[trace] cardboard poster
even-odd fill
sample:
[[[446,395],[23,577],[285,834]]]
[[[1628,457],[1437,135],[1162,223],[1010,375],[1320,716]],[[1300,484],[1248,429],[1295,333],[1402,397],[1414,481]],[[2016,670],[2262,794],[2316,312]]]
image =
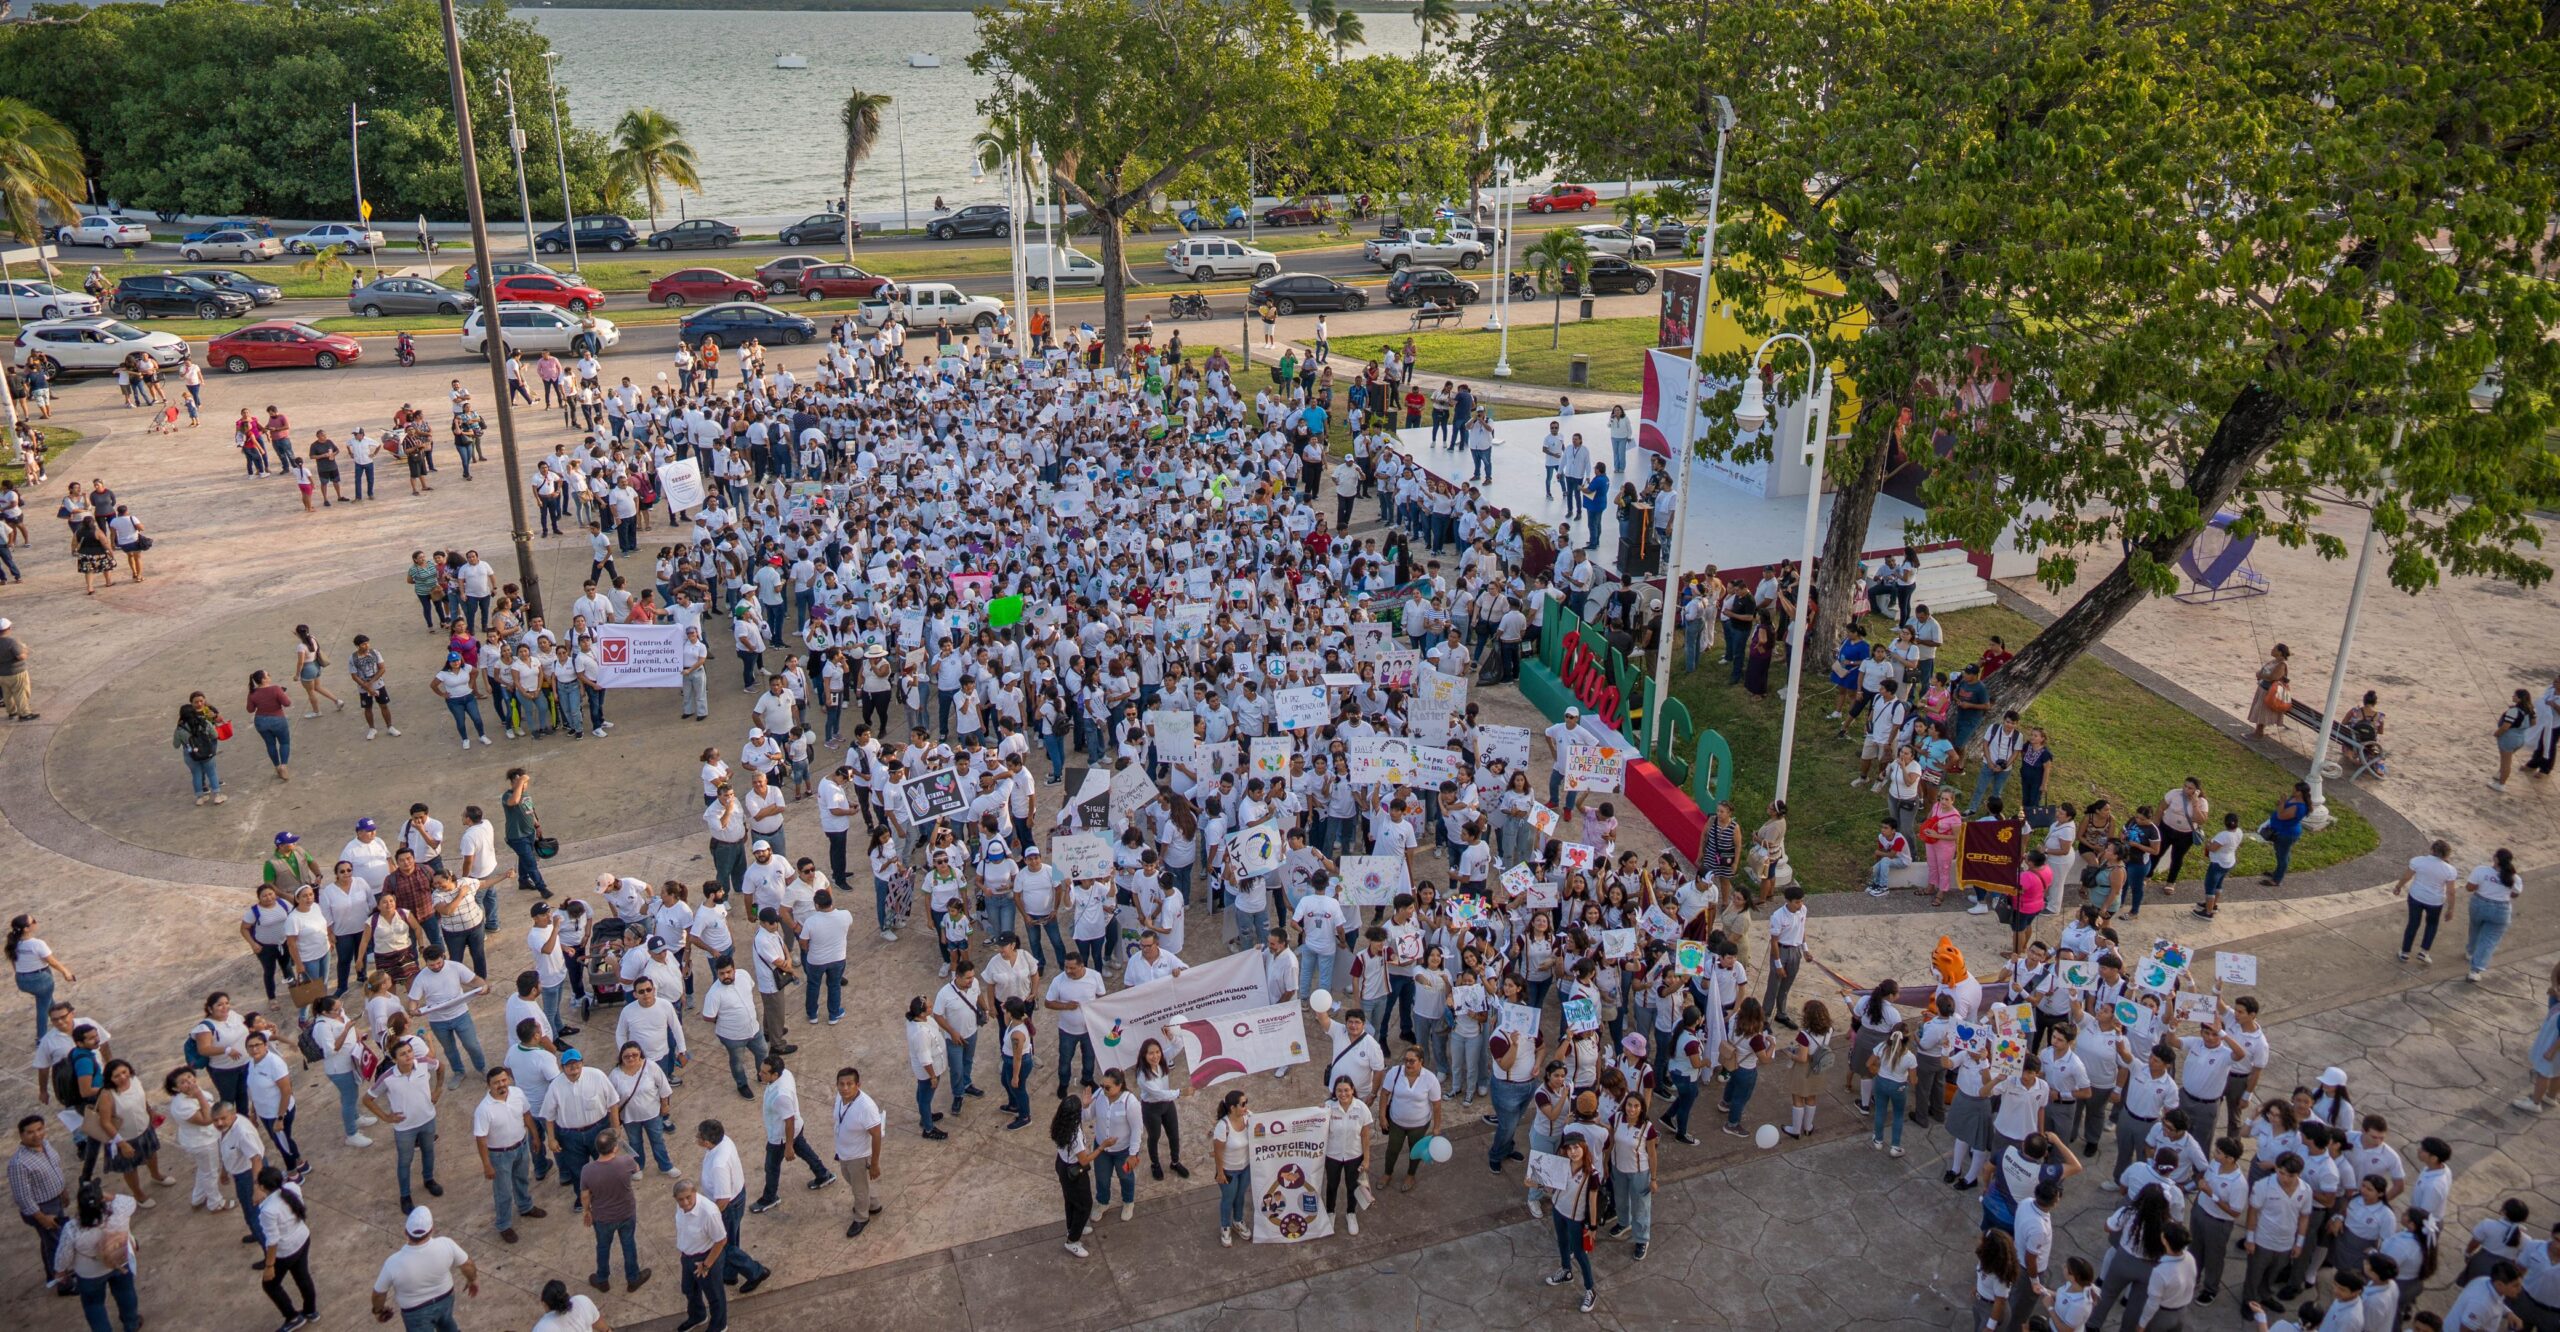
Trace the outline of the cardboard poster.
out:
[[[1579,1033],[1597,1030],[1600,1025],[1600,1015],[1597,1001],[1587,996],[1578,995],[1562,1000],[1561,1011],[1564,1028],[1568,1033]]]
[[[1622,960],[1634,956],[1638,943],[1639,932],[1635,927],[1602,931],[1600,937],[1603,958],[1610,960]]]
[[[1706,970],[1708,963],[1707,947],[1702,941],[1684,940],[1674,945],[1673,962],[1675,969],[1685,975],[1700,975]]]
[[[1331,713],[1325,690],[1320,687],[1298,687],[1278,691],[1274,701],[1276,728],[1284,733],[1320,729],[1331,719]]]
[[[1413,739],[1419,744],[1436,748],[1446,746],[1452,731],[1452,713],[1446,705],[1416,702],[1408,711],[1408,728]]]
[[[1525,727],[1501,725],[1482,725],[1476,728],[1475,741],[1479,763],[1488,763],[1495,759],[1502,759],[1512,772],[1528,766],[1531,753],[1531,732]]]
[[[1392,649],[1392,634],[1389,625],[1372,621],[1361,621],[1348,626],[1349,637],[1353,646],[1355,659],[1361,661],[1373,661],[1381,654]]]
[[[2216,978],[2219,983],[2247,986],[2255,986],[2258,982],[2258,960],[2255,955],[2242,953],[2222,952],[2216,954]]]
[[[1411,891],[1409,871],[1403,856],[1342,856],[1340,897],[1346,904],[1378,908],[1389,907],[1397,894]]]
[[[1560,863],[1567,871],[1588,872],[1598,861],[1598,848],[1583,843],[1565,843],[1561,851]]]
[[[1515,900],[1525,898],[1537,886],[1537,877],[1533,868],[1523,863],[1513,865],[1504,871],[1499,881],[1507,893]]]
[[[1166,763],[1191,763],[1196,755],[1196,716],[1189,711],[1160,709],[1147,714],[1157,756]]]
[[[2177,1021],[2202,1025],[2216,1022],[2219,1015],[2219,1001],[2213,993],[2202,991],[2184,991],[2176,997],[2175,1016]]]
[[[1108,842],[1096,833],[1077,833],[1057,837],[1050,845],[1048,858],[1057,870],[1071,882],[1109,878],[1113,870],[1113,859]]]
[[[1143,766],[1133,763],[1112,773],[1110,780],[1108,807],[1110,825],[1116,830],[1122,828],[1148,803],[1157,797],[1157,787]]]
[[[1487,917],[1489,906],[1485,898],[1471,894],[1454,894],[1446,900],[1446,909],[1452,924],[1462,929],[1471,929],[1482,925]]]
[[[1250,772],[1252,776],[1268,778],[1286,775],[1290,759],[1294,744],[1287,736],[1261,736],[1250,739]]]
[[[1415,696],[1420,700],[1456,709],[1462,708],[1467,697],[1468,681],[1464,676],[1443,673],[1424,666],[1417,673],[1414,685]]]
[[[1566,1158],[1559,1154],[1532,1150],[1529,1154],[1526,1175],[1528,1183],[1552,1192],[1569,1188],[1572,1182],[1571,1167]]]
[[[1553,837],[1557,835],[1562,825],[1561,815],[1555,809],[1533,800],[1528,813],[1528,819],[1532,827],[1542,836]]]
[[[906,802],[912,821],[919,825],[960,814],[968,805],[961,792],[957,775],[952,769],[943,768],[930,771],[901,783],[899,789]]]
[[[1237,878],[1249,878],[1267,874],[1278,868],[1287,852],[1285,838],[1277,820],[1271,820],[1231,835],[1228,842],[1230,863]]]
[[[1367,786],[1412,784],[1416,771],[1413,744],[1407,739],[1389,736],[1353,737],[1348,743],[1349,775],[1353,784]]]
[[[1375,679],[1382,689],[1409,690],[1413,687],[1421,662],[1420,653],[1409,649],[1391,649],[1378,653],[1375,659]]]
[[[1632,753],[1627,747],[1600,743],[1573,742],[1567,746],[1565,789],[1572,791],[1616,792],[1622,788],[1627,761]]]
[[[1444,782],[1453,782],[1459,780],[1462,764],[1460,756],[1449,749],[1417,746],[1412,750],[1413,768],[1413,784],[1434,791]]]
[[[671,512],[680,513],[706,504],[707,496],[698,459],[685,459],[662,464],[657,470],[660,489]]]

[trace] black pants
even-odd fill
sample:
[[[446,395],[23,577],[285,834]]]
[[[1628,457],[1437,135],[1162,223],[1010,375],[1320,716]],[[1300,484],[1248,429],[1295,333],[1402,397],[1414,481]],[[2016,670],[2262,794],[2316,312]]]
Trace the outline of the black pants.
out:
[[[1079,1242],[1088,1231],[1094,1208],[1093,1188],[1090,1167],[1056,1160],[1056,1171],[1063,1195],[1068,1242]]]
[[[1327,1211],[1356,1214],[1359,1209],[1356,1195],[1357,1185],[1365,1162],[1357,1159],[1344,1161],[1327,1157],[1325,1164],[1325,1205]]]
[[[1173,1164],[1180,1166],[1181,1135],[1175,1102],[1142,1102],[1142,1117],[1146,1149],[1150,1168],[1160,1176],[1162,1167],[1158,1152],[1159,1136],[1169,1141]]]
[[[2163,840],[2167,855],[2165,869],[2158,877],[2157,881],[2165,884],[2173,884],[2178,880],[2185,858],[2196,842],[2198,835],[2196,831],[2181,832],[2163,828]]]
[[[829,863],[834,884],[841,885],[848,884],[846,859],[848,832],[829,832],[824,834],[829,846]]]
[[[316,1309],[314,1285],[309,1273],[309,1248],[307,1243],[303,1249],[290,1256],[278,1256],[274,1262],[275,1276],[261,1280],[262,1288],[283,1318],[310,1317]],[[283,1292],[288,1280],[297,1288],[300,1300],[300,1310]]]
[[[802,1135],[796,1135],[786,1144],[768,1143],[765,1148],[764,1163],[764,1188],[758,1202],[770,1203],[777,1200],[782,1168],[786,1157],[796,1155],[809,1167],[813,1182],[832,1178],[829,1171]]]

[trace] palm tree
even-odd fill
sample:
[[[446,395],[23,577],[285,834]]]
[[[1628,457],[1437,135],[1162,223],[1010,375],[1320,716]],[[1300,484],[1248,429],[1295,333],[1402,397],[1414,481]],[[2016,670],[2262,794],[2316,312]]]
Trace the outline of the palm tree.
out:
[[[1365,26],[1359,14],[1349,10],[1342,10],[1333,16],[1329,32],[1325,33],[1335,47],[1338,63],[1347,60],[1347,51],[1350,46],[1365,44]]]
[[[318,280],[325,280],[341,275],[352,277],[355,272],[354,266],[346,259],[344,246],[330,245],[321,248],[295,264],[294,269],[297,275]]]
[[[0,97],[0,213],[19,242],[40,247],[45,233],[44,216],[48,209],[67,218],[77,213],[86,179],[83,158],[75,136],[58,121],[24,101]],[[51,261],[39,258],[48,281],[56,275]]]
[[[1577,280],[1587,271],[1590,253],[1586,239],[1577,228],[1561,227],[1546,231],[1536,243],[1523,252],[1521,258],[1540,284],[1551,284],[1555,294],[1554,316],[1551,326],[1551,350],[1560,345],[1561,304],[1569,278]]]
[[[1306,0],[1306,14],[1309,27],[1320,37],[1329,40],[1335,22],[1342,11],[1335,0]]]
[[[642,107],[627,111],[616,125],[613,143],[606,160],[609,181],[616,190],[638,189],[643,193],[654,230],[663,202],[661,182],[700,193],[696,156],[677,122],[654,108]]]
[[[893,101],[888,94],[863,92],[857,88],[848,93],[840,114],[845,143],[843,170],[846,254],[849,263],[852,259],[855,227],[850,203],[857,167],[876,147],[881,132],[883,112]]]
[[[1419,0],[1411,18],[1421,32],[1424,53],[1427,57],[1429,45],[1436,36],[1444,40],[1454,37],[1460,24],[1456,0]]]

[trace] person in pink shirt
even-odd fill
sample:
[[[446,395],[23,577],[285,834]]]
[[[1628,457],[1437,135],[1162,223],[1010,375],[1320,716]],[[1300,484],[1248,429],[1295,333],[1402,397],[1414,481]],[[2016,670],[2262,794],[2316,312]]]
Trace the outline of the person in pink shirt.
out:
[[[2050,896],[2054,875],[2042,850],[2029,850],[2019,876],[2019,885],[2012,912],[2012,953],[2023,953],[2033,932],[2035,922],[2045,909]]]
[[[1926,849],[1932,905],[1940,904],[1955,888],[1955,859],[1962,830],[1963,816],[1957,808],[1952,791],[1941,789],[1930,813],[1919,825],[1918,833]]]

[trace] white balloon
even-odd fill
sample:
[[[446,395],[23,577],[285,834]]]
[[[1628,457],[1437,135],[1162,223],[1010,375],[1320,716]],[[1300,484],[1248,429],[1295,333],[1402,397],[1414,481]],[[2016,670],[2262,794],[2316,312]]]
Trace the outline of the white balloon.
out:
[[[1436,1164],[1444,1164],[1452,1159],[1453,1149],[1449,1139],[1444,1136],[1435,1135],[1430,1141],[1428,1152],[1429,1159]]]
[[[1774,1149],[1779,1143],[1781,1138],[1780,1130],[1773,1124],[1764,1124],[1756,1131],[1754,1142],[1762,1150]]]
[[[1307,1006],[1313,1013],[1322,1014],[1330,1012],[1335,1004],[1333,998],[1327,990],[1317,989],[1310,992],[1307,998]]]

